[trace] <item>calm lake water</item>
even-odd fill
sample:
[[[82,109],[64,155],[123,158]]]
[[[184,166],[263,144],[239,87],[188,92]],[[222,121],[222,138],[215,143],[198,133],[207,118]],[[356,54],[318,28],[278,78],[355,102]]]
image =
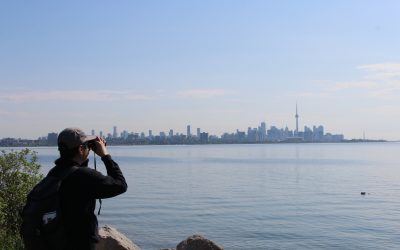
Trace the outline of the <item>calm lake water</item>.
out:
[[[103,200],[102,214],[98,217],[100,224],[111,224],[125,234],[144,250],[174,247],[182,240],[193,234],[201,234],[229,249],[239,250],[274,249],[400,249],[400,143],[349,143],[345,144],[285,144],[237,145],[157,146],[131,146],[109,147],[109,151],[126,176],[129,187],[127,193],[115,198]],[[46,173],[59,153],[55,148],[34,148],[38,153]],[[98,158],[98,169],[104,173],[105,167]],[[93,155],[89,165],[93,166]],[[359,194],[366,191],[366,195]]]

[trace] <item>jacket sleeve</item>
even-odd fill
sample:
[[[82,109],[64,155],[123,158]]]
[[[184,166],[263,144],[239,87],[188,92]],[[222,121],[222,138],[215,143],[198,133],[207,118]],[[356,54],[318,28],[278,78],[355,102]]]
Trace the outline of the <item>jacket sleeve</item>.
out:
[[[89,182],[87,186],[92,197],[96,199],[107,198],[113,197],[125,192],[126,192],[127,188],[127,184],[121,170],[116,162],[112,160],[111,155],[107,155],[101,158],[104,163],[107,170],[107,177],[99,172],[94,170],[90,171],[90,175]]]

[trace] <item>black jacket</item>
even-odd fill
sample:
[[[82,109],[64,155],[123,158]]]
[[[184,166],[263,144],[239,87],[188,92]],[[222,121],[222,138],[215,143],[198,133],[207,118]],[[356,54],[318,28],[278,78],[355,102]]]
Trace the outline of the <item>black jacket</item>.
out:
[[[98,240],[98,225],[97,218],[95,214],[96,199],[101,199],[113,197],[125,192],[128,188],[124,177],[117,163],[113,161],[109,154],[101,158],[104,163],[107,170],[107,176],[106,176],[95,170],[87,167],[88,160],[63,181],[60,190],[60,200],[61,210],[68,239],[68,249],[91,249]],[[76,162],[60,159],[56,161],[57,167],[66,167],[77,166]]]

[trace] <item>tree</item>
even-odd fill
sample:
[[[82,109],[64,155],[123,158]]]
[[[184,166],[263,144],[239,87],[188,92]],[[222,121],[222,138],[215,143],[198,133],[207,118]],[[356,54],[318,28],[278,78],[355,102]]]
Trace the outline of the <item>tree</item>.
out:
[[[19,234],[21,222],[20,212],[25,204],[27,195],[32,189],[43,177],[40,173],[41,166],[37,161],[37,153],[29,149],[25,149],[18,151],[12,151],[7,153],[5,150],[0,151],[0,249],[22,249],[23,247]]]

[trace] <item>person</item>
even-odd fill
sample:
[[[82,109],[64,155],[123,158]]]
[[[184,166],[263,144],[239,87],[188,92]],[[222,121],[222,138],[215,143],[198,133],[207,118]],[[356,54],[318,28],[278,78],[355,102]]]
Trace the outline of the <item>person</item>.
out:
[[[127,184],[120,168],[107,151],[106,144],[104,139],[96,136],[88,136],[80,128],[66,128],[58,135],[58,148],[60,156],[55,162],[57,168],[70,168],[74,166],[79,166],[69,176],[65,178],[61,184],[59,191],[60,207],[67,240],[66,250],[94,250],[98,237],[98,222],[95,213],[96,199],[101,199],[113,197],[126,192],[127,188]],[[93,169],[88,167],[88,156],[92,149],[96,155],[100,156],[107,170],[107,176]]]

